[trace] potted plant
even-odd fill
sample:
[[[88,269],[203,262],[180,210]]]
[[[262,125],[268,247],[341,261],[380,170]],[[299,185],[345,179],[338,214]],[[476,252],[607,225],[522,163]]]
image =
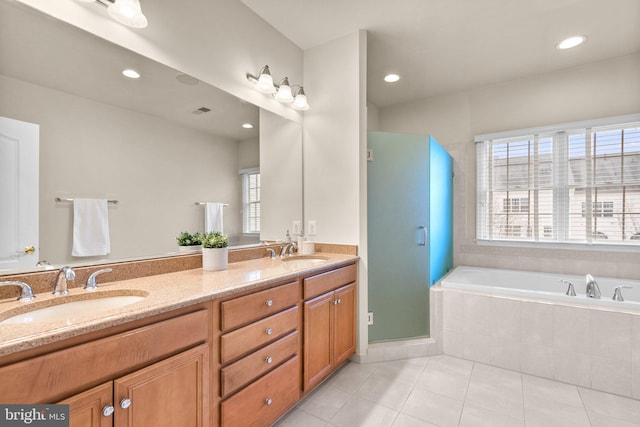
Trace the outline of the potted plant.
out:
[[[201,233],[197,232],[195,234],[191,234],[183,230],[176,238],[178,245],[178,252],[195,252],[201,250],[202,237],[203,237]]]
[[[219,232],[211,232],[203,235],[202,238],[202,248],[203,270],[209,271],[226,270],[228,267],[228,236]]]

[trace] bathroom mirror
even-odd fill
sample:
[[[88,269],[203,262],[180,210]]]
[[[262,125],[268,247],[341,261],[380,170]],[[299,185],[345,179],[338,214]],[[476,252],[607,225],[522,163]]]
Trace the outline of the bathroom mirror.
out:
[[[204,231],[204,208],[196,202],[220,202],[228,205],[224,210],[224,232],[229,235],[231,246],[284,237],[286,225],[302,218],[302,153],[300,124],[268,112],[193,78],[17,3],[1,1],[0,9],[0,116],[39,125],[39,242],[31,264],[44,260],[55,266],[66,264],[81,265],[161,256],[177,252],[176,236],[182,231]],[[63,200],[76,198],[101,198],[119,201],[108,207],[111,254],[99,257],[72,257],[73,203]],[[262,181],[264,233],[249,235],[243,232],[241,171],[258,167],[271,172]],[[134,69],[142,75],[137,79],[126,78],[121,74],[124,69]],[[0,266],[0,275],[13,272]],[[250,129],[242,128],[246,122],[254,126]],[[269,218],[276,218],[280,223],[274,225]],[[278,191],[285,184],[287,191]],[[261,136],[262,128],[269,131]]]

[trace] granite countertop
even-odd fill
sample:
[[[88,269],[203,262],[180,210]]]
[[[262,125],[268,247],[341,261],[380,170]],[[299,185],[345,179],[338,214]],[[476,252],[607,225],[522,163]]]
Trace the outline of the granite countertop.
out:
[[[207,271],[196,269],[113,282],[100,283],[97,291],[88,292],[81,287],[70,289],[68,296],[55,296],[50,293],[38,294],[32,302],[21,303],[13,299],[0,300],[0,321],[29,310],[35,304],[39,307],[54,305],[60,301],[86,299],[102,294],[107,295],[134,295],[147,296],[142,300],[126,306],[63,320],[15,324],[0,324],[0,356],[6,355],[86,333],[114,326],[232,294],[260,287],[284,280],[292,279],[331,267],[339,267],[356,261],[358,256],[327,253],[317,255],[327,259],[320,262],[300,262],[292,263],[283,261],[279,258],[264,258],[230,263],[228,269],[223,271]]]

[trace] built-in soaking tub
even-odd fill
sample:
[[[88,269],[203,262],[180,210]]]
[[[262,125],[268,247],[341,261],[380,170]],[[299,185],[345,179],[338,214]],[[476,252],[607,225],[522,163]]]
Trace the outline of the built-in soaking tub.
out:
[[[457,267],[432,288],[431,305],[438,317],[431,335],[442,341],[442,351],[446,354],[577,385],[640,399],[640,281],[594,276],[601,290],[601,299],[586,298],[586,276],[568,275],[474,267]],[[625,301],[612,300],[615,286],[633,286],[621,290]],[[565,296],[568,285],[560,280],[565,280],[573,283],[577,296]]]

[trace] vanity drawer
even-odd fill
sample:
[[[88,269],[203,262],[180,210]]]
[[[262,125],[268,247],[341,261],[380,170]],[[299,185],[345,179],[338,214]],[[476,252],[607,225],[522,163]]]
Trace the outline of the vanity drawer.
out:
[[[223,427],[265,426],[269,425],[279,417],[294,404],[298,401],[300,394],[300,358],[296,356],[244,389],[221,404],[221,423]]]
[[[223,364],[274,340],[297,328],[299,319],[299,311],[297,306],[291,308],[221,336],[221,362]]]
[[[357,268],[356,264],[347,266],[303,279],[304,297],[305,300],[318,296],[352,282],[355,282],[357,278]]]
[[[221,303],[221,328],[223,332],[249,323],[297,304],[300,294],[298,281],[293,282],[255,293],[230,300]]]
[[[221,370],[221,393],[223,398],[239,389],[261,375],[277,366],[297,353],[299,346],[299,332],[296,331],[259,350],[222,369]]]

